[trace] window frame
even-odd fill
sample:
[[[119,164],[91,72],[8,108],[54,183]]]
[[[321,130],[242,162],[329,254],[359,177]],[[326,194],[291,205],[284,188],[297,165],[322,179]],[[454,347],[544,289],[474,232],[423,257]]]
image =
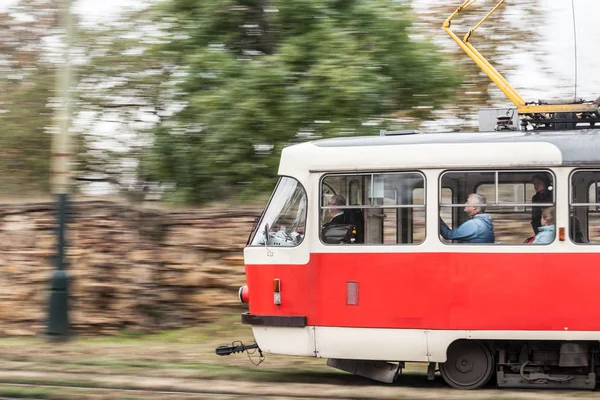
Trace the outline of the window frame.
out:
[[[296,248],[306,242],[306,236],[308,229],[309,220],[310,200],[305,187],[298,178],[288,175],[279,175],[278,180],[272,192],[268,202],[262,211],[257,223],[255,225],[247,243],[245,247],[265,247],[265,244],[253,244],[256,236],[260,231],[267,211],[271,205],[283,178],[287,178],[295,180],[304,193],[306,205],[306,213],[304,221],[304,236],[300,242],[293,246],[279,246],[278,249],[291,248]]]
[[[486,207],[494,206],[497,207],[531,207],[533,203],[506,203],[498,202],[498,174],[501,173],[519,172],[524,173],[536,173],[547,172],[551,174],[553,179],[553,199],[552,206],[556,206],[556,174],[550,169],[488,169],[474,170],[470,169],[468,170],[444,170],[440,175],[438,179],[438,204],[440,208],[441,206],[448,207],[464,207],[464,204],[454,204],[454,197],[452,204],[442,203],[441,202],[442,177],[448,173],[495,173],[495,177],[494,182],[480,182],[475,187],[475,193],[481,184],[495,184],[495,202],[492,203],[488,201]],[[539,203],[543,205],[549,203]]]
[[[600,207],[600,202],[598,202],[597,193],[596,194],[596,203],[589,203],[589,190],[593,181],[586,188],[586,203],[574,203],[573,200],[574,193],[573,192],[573,184],[572,184],[574,175],[579,172],[595,172],[600,173],[600,168],[576,168],[571,171],[568,178],[568,188],[569,192],[568,197],[568,211],[569,215],[568,222],[568,236],[571,243],[577,246],[598,246],[600,243],[590,243],[590,237],[589,232],[590,228],[589,223],[590,207]],[[571,226],[572,222],[571,217],[571,209],[574,207],[586,207],[586,234],[588,242],[586,243],[581,243],[574,241],[571,235]]]
[[[344,246],[417,246],[425,244],[427,237],[427,220],[428,216],[427,207],[427,176],[422,170],[409,170],[391,171],[387,170],[385,171],[359,171],[337,172],[328,172],[323,174],[319,180],[319,205],[317,215],[319,222],[319,229],[318,236],[319,240],[322,245],[335,247]],[[387,244],[383,243],[371,244],[366,243],[354,244],[332,244],[323,242],[322,237],[322,222],[321,220],[323,211],[334,208],[343,209],[360,209],[366,212],[370,209],[384,209],[391,208],[398,209],[409,208],[413,209],[418,208],[423,209],[425,218],[423,226],[424,232],[423,240],[418,243],[399,243]],[[399,205],[392,206],[388,205],[376,205],[370,204],[337,206],[333,206],[323,205],[323,194],[322,189],[324,184],[331,186],[323,181],[328,177],[335,176],[357,177],[358,176],[371,176],[371,193],[374,192],[373,188],[374,182],[373,175],[397,175],[399,174],[417,174],[421,176],[423,184],[423,204]],[[362,199],[365,202],[369,201],[372,202],[368,196]],[[362,188],[363,192],[367,190],[366,188]],[[350,183],[355,181],[353,178]],[[346,198],[347,203],[350,199]]]
[[[441,191],[445,188],[448,189],[448,186],[442,186],[442,181],[444,176],[449,173],[494,173],[494,182],[481,182],[475,185],[474,189],[476,194],[478,188],[484,184],[493,184],[495,187],[495,197],[493,203],[487,202],[485,208],[496,207],[522,207],[524,211],[518,211],[512,212],[521,214],[530,213],[527,209],[533,207],[533,203],[527,203],[524,196],[525,203],[513,203],[499,202],[499,194],[498,190],[499,184],[499,174],[504,173],[531,173],[532,175],[538,173],[549,173],[552,178],[552,203],[536,203],[535,207],[543,207],[554,206],[556,212],[557,196],[556,190],[557,182],[555,172],[549,168],[536,168],[532,169],[522,168],[514,169],[492,168],[484,169],[468,169],[464,170],[458,169],[448,169],[441,172],[438,178],[438,203],[437,214],[440,215],[442,207],[449,207],[453,209],[464,207],[465,203],[459,204],[454,204],[455,198],[452,198],[452,204],[448,204],[442,203]],[[469,245],[469,243],[455,243],[452,241],[445,241],[441,235],[441,224],[438,217],[438,232],[437,236],[440,243],[447,246],[464,245]],[[495,243],[484,243],[470,244],[476,246],[486,245],[495,246],[528,246],[532,243]],[[553,242],[541,244],[536,244],[536,246],[547,246],[557,242],[558,236],[558,230],[555,230]],[[499,211],[498,213],[510,214],[511,212],[505,211]]]

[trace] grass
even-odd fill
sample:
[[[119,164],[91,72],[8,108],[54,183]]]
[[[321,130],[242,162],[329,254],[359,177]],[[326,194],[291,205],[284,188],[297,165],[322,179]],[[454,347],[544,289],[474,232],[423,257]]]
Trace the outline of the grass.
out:
[[[190,328],[166,331],[153,334],[145,334],[134,331],[124,331],[109,337],[75,337],[69,342],[49,342],[39,338],[0,338],[0,397],[50,399],[69,399],[148,398],[144,396],[124,391],[117,396],[89,389],[83,396],[81,385],[95,388],[110,387],[121,389],[141,388],[145,385],[159,385],[161,389],[190,390],[224,384],[226,388],[253,388],[259,392],[265,388],[293,388],[303,396],[308,387],[323,385],[334,389],[341,393],[352,393],[352,397],[365,396],[376,390],[378,398],[443,398],[500,399],[593,398],[595,393],[571,391],[566,395],[548,390],[538,395],[531,391],[476,391],[467,393],[447,388],[438,375],[433,383],[425,380],[426,364],[408,363],[402,377],[392,385],[380,384],[327,367],[324,359],[266,354],[266,361],[257,368],[251,364],[246,353],[220,357],[215,354],[215,348],[221,344],[239,340],[249,344],[254,342],[250,327],[241,324],[239,314],[224,315],[219,321]],[[23,384],[56,385],[62,388],[40,388],[10,387],[9,382]],[[170,398],[165,395],[150,398]]]
[[[158,370],[162,374],[179,376],[184,375],[212,378],[217,376],[234,379],[257,378],[273,374],[277,375],[282,369],[294,371],[312,371],[316,370],[331,371],[322,359],[300,358],[267,355],[267,361],[257,369],[249,362],[247,353],[239,353],[224,357],[220,357],[215,354],[215,348],[219,345],[239,340],[249,344],[254,342],[250,327],[241,324],[239,313],[225,316],[216,322],[191,328],[171,330],[153,334],[145,334],[133,331],[124,331],[111,337],[76,337],[65,343],[48,342],[39,338],[0,338],[0,358],[4,369],[19,370],[43,370],[73,372],[89,371],[117,373],[154,373]]]
[[[52,389],[42,388],[34,388],[12,387],[2,387],[0,384],[0,396],[4,397],[17,398],[25,398],[48,399],[57,399],[56,395],[58,394],[56,390]]]

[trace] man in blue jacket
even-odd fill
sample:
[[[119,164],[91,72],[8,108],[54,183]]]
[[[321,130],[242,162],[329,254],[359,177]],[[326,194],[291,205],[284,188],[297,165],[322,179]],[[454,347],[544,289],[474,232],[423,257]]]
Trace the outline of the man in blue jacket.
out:
[[[495,239],[493,228],[493,223],[492,219],[489,215],[484,213],[485,211],[486,201],[485,197],[479,194],[474,193],[469,195],[468,199],[465,205],[464,211],[469,215],[470,219],[465,222],[456,229],[450,229],[440,217],[440,225],[442,237],[447,240],[457,240],[461,243],[494,243]]]

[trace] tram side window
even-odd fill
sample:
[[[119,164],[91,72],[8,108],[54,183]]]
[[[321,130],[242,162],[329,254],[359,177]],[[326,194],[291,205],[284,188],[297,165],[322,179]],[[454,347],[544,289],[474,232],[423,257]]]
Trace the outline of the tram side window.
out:
[[[445,244],[460,243],[517,244],[529,243],[536,244],[547,244],[555,240],[555,230],[553,216],[555,202],[553,174],[549,171],[539,170],[481,170],[477,171],[449,171],[441,175],[440,184],[440,238]],[[481,198],[485,199],[485,206],[470,205],[478,202]],[[543,219],[541,214],[545,208],[549,208]],[[447,190],[451,190],[452,197],[447,196]],[[448,216],[453,216],[452,220],[447,220]],[[444,223],[449,229],[443,228]],[[470,204],[465,208],[468,200]],[[470,196],[476,194],[481,196]]]
[[[425,210],[424,177],[421,173],[411,172],[390,173],[334,174],[325,176],[322,180],[321,189],[321,241],[327,244],[419,244],[425,239]]]
[[[577,170],[571,174],[569,235],[572,242],[579,244],[600,244],[600,170]]]
[[[307,208],[307,195],[302,185],[295,179],[288,177],[281,177],[261,220],[257,225],[253,234],[251,245],[261,245],[285,247],[291,247],[299,245],[304,238]]]
[[[440,205],[449,205],[453,204],[453,200],[454,196],[451,188],[441,188],[440,195]],[[453,226],[454,216],[454,209],[451,207],[440,207],[440,216],[449,226]]]

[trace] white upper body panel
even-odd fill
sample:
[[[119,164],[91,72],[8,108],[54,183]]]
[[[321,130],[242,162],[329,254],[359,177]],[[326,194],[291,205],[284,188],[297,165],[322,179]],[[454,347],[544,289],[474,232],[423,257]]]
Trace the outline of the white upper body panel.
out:
[[[320,147],[311,142],[289,147],[283,150],[279,170],[279,175],[292,176],[302,179],[302,175],[309,172],[320,172],[386,170],[424,169],[431,168],[475,168],[539,167],[559,166],[563,163],[561,152],[554,144],[544,142],[538,143],[444,143],[368,146]]]

